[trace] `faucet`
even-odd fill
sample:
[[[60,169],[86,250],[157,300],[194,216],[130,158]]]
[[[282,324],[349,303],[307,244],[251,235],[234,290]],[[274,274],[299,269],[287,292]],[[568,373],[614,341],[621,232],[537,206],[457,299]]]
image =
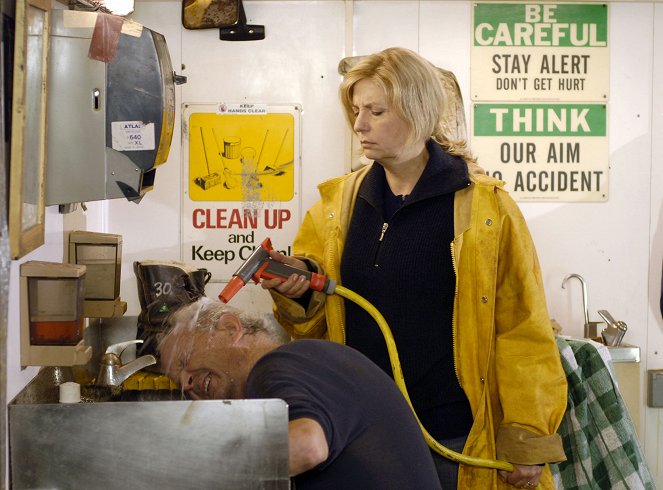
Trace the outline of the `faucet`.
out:
[[[595,337],[597,333],[596,328],[599,322],[589,322],[588,301],[587,286],[585,281],[583,277],[578,274],[573,273],[566,276],[563,280],[562,285],[563,290],[567,281],[571,278],[575,278],[579,280],[581,284],[582,288],[583,311],[584,313],[584,338],[590,338]]]
[[[601,336],[605,345],[610,346],[618,346],[621,344],[623,337],[627,330],[627,324],[624,322],[615,320],[607,310],[599,310],[598,312],[608,326],[601,332]]]
[[[100,369],[97,377],[96,384],[102,386],[119,386],[131,375],[144,368],[151,365],[156,364],[157,360],[153,355],[147,355],[134,359],[123,366],[120,357],[123,351],[129,346],[135,344],[142,343],[144,340],[132,340],[115,344],[108,346],[105,353],[102,357],[100,363]]]

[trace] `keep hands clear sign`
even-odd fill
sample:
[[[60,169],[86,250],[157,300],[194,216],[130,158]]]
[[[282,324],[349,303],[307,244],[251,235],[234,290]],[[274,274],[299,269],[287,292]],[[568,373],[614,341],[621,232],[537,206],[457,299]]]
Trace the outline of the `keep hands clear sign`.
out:
[[[268,236],[276,248],[286,255],[291,255],[290,245],[293,241],[301,221],[300,121],[301,109],[299,105],[274,105],[250,103],[221,103],[217,104],[184,104],[182,112],[183,141],[182,160],[182,258],[184,262],[212,272],[212,282],[227,282],[238,268]]]
[[[506,182],[506,188],[518,201],[606,201],[608,197],[608,180],[609,158],[607,131],[607,104],[609,92],[608,4],[574,3],[503,3],[487,2],[474,4],[471,79],[471,91],[473,102],[472,127],[472,149],[479,159],[479,163],[488,173]]]

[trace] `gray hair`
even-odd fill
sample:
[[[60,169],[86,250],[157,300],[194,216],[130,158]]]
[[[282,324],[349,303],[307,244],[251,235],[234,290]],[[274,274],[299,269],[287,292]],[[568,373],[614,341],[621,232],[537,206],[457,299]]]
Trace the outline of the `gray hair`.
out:
[[[201,297],[196,301],[177,309],[168,319],[168,335],[186,332],[192,333],[197,332],[210,332],[215,329],[222,317],[227,314],[235,315],[240,321],[245,333],[249,335],[262,334],[268,335],[272,340],[282,343],[287,342],[289,339],[284,330],[271,313],[261,314],[254,314],[206,297]]]

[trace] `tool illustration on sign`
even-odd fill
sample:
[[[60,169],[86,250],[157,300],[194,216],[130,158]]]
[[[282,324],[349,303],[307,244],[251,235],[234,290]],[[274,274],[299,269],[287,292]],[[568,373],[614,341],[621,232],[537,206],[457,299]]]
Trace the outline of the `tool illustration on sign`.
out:
[[[291,199],[294,193],[293,155],[294,141],[292,129],[293,120],[288,114],[268,114],[256,116],[225,114],[193,114],[190,119],[189,161],[191,181],[190,198],[196,201],[286,201]]]

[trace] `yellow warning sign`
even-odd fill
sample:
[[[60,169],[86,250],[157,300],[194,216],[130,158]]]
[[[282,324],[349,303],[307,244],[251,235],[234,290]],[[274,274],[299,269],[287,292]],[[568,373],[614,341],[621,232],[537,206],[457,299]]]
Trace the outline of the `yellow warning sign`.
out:
[[[295,192],[295,174],[294,170],[295,148],[295,119],[288,113],[244,114],[192,113],[189,118],[189,172],[188,193],[192,201],[291,201]]]

